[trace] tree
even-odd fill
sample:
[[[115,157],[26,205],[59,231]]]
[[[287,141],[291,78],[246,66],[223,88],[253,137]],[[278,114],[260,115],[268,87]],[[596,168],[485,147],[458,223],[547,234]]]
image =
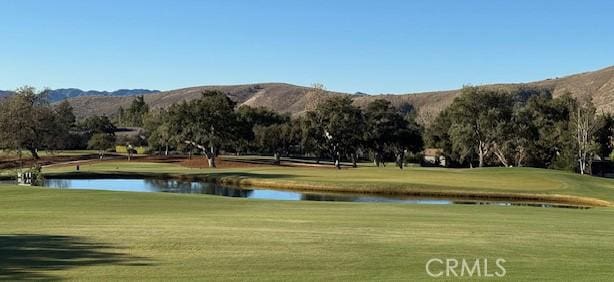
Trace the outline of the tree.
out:
[[[425,136],[425,141],[428,146],[441,149],[447,161],[445,165],[449,165],[451,162],[458,163],[460,166],[467,157],[455,151],[449,133],[452,123],[452,121],[449,108],[441,111],[433,120],[426,130]]]
[[[367,131],[367,146],[372,150],[373,154],[374,164],[379,167],[381,163],[384,164],[384,156],[387,144],[393,140],[393,134],[398,129],[398,125],[394,122],[399,119],[395,117],[396,114],[390,105],[389,101],[381,99],[378,99],[368,104],[365,115],[366,115]]]
[[[74,114],[73,109],[69,102],[66,99],[59,104],[55,107],[56,121],[56,127],[55,134],[57,138],[56,139],[58,142],[57,147],[61,149],[66,149],[73,146],[74,141],[72,140],[78,137],[73,135],[71,131],[75,129],[76,123],[76,118]]]
[[[90,136],[96,133],[114,134],[117,130],[117,128],[111,121],[107,116],[91,116],[82,121],[78,126],[81,130],[86,132]]]
[[[295,132],[290,122],[285,122],[287,123],[275,124],[264,126],[258,125],[254,127],[254,129],[256,144],[263,150],[267,152],[272,152],[275,160],[275,164],[280,164],[280,158],[282,154],[287,154],[293,144],[295,144],[296,139]]]
[[[573,111],[571,120],[571,124],[575,134],[576,142],[577,158],[580,174],[590,173],[590,168],[594,154],[598,150],[598,146],[595,140],[595,135],[601,126],[600,124],[601,120],[596,116],[596,109],[591,101],[586,99],[580,101]]]
[[[501,135],[498,139],[501,145],[500,149],[502,153],[502,157],[511,162],[512,160],[516,167],[520,167],[524,166],[529,155],[531,144],[537,140],[538,136],[537,129],[534,125],[531,114],[525,106],[516,106],[514,112],[507,130],[502,130]],[[506,140],[502,138],[508,138]]]
[[[241,105],[236,111],[236,115],[237,121],[234,135],[238,137],[231,141],[235,148],[234,148],[237,153],[248,150],[251,148],[256,147],[257,144],[253,144],[255,141],[254,131],[256,126],[261,126],[266,127],[275,124],[285,123],[290,121],[290,116],[279,114],[263,107],[252,107],[245,105]]]
[[[363,139],[363,133],[366,125],[362,111],[358,108],[352,105],[352,101],[350,97],[344,96],[335,96],[318,105],[315,113],[316,117],[321,123],[325,138],[327,147],[333,158],[336,167],[340,169],[341,155],[349,155],[352,161],[354,167],[356,167],[357,157],[357,150],[361,147]]]
[[[143,126],[143,121],[145,116],[149,111],[149,105],[145,101],[143,96],[136,96],[135,98],[127,109],[120,107],[118,111],[117,120],[118,124],[122,126],[126,126],[139,127]]]
[[[499,160],[505,165],[508,165],[502,153],[500,143],[498,139],[500,132],[504,129],[505,125],[511,119],[513,103],[512,96],[505,92],[477,87],[464,87],[460,96],[456,98],[450,107],[450,112],[452,123],[450,129],[450,135],[454,147],[464,155],[468,155],[474,152],[478,155],[479,168],[484,166],[486,157],[494,150]]]
[[[22,149],[28,150],[37,161],[40,158],[38,154],[38,149],[56,149],[60,147],[58,139],[63,136],[56,135],[56,130],[58,129],[57,118],[53,109],[46,98],[46,91],[38,92],[32,87],[25,86],[16,90],[15,94],[4,100],[0,105],[0,147],[15,149],[20,153]]]
[[[118,110],[116,118],[116,122],[118,125],[122,125],[126,124],[126,112],[122,106],[120,106]]]
[[[236,119],[234,111],[235,103],[231,100],[223,93],[219,91],[205,91],[200,99],[172,106],[169,110],[169,131],[175,142],[180,146],[190,149],[190,156],[193,148],[198,148],[207,156],[210,167],[215,167],[215,160],[219,147],[223,144],[235,138],[233,128],[236,128]]]
[[[57,114],[57,120],[61,127],[68,129],[73,129],[75,125],[76,119],[76,118],[74,114],[73,108],[70,103],[66,100],[65,100],[56,106],[55,110]]]
[[[135,100],[134,99],[128,111],[132,116],[132,121],[134,126],[142,126],[143,122],[143,116],[149,112],[149,108],[148,104],[144,101],[144,96],[137,96]]]
[[[433,123],[437,117],[439,113],[440,113],[448,107],[443,102],[440,102],[429,105],[422,105],[416,112],[416,121],[421,127],[426,128],[430,127]]]
[[[523,136],[528,140],[526,146],[527,150],[525,163],[530,166],[547,168],[570,169],[576,164],[573,158],[574,153],[573,142],[570,132],[570,126],[569,122],[571,113],[570,110],[576,101],[570,95],[566,95],[553,99],[551,93],[547,92],[542,95],[536,95],[529,98],[525,106],[518,111],[517,115],[523,116],[524,122],[528,127]]]
[[[300,126],[300,145],[306,153],[313,154],[316,158],[316,164],[319,164],[321,159],[326,152],[327,148],[327,141],[324,128],[322,124],[322,117],[313,111],[309,111],[303,116],[298,118],[297,122]]]
[[[405,154],[407,150],[416,151],[422,147],[422,139],[419,127],[415,121],[413,112],[413,107],[405,106],[398,112],[392,107],[390,102],[382,99],[377,99],[369,104],[365,113],[367,130],[366,139],[367,146],[373,151],[374,161],[376,167],[384,163],[384,157],[388,150],[395,155],[396,162],[399,168],[403,168]]]
[[[324,102],[327,98],[327,95],[326,88],[323,84],[319,83],[314,83],[311,88],[307,92],[305,96],[305,111],[314,111],[318,108],[319,104]]]
[[[113,147],[115,143],[115,136],[111,134],[101,133],[94,133],[88,142],[88,148],[90,149],[97,150],[99,155],[99,159],[102,160],[104,156],[106,150],[107,150]]]
[[[614,150],[614,115],[609,113],[605,113],[601,115],[602,122],[601,120],[601,127],[597,130],[596,137],[599,148],[597,153],[602,160],[610,156]]]
[[[396,119],[397,126],[392,141],[389,146],[391,147],[396,159],[396,163],[399,168],[403,170],[405,159],[405,155],[408,151],[414,153],[422,150],[423,146],[422,131],[412,116],[408,116],[404,119]]]
[[[575,167],[575,155],[576,146],[571,134],[571,116],[576,103],[575,99],[567,94],[553,100],[551,89],[522,86],[505,90],[490,88],[467,87],[448,109],[442,111],[429,127],[426,136],[427,144],[444,149],[447,159],[453,162],[463,163],[467,162],[472,163],[474,156],[478,158],[482,166],[488,161],[495,160],[503,165],[530,166],[570,169]]]
[[[97,150],[101,160],[104,156],[105,150],[112,148],[116,141],[115,132],[118,130],[107,116],[92,116],[80,122],[77,126],[83,133],[87,141],[87,148]]]
[[[161,154],[163,147],[164,149],[164,155],[168,157],[169,151],[169,147],[172,141],[169,122],[168,115],[167,111],[161,110],[157,112],[150,112],[146,114],[143,121],[143,125],[145,129],[145,135],[150,146],[158,148],[158,152]]]
[[[526,106],[529,100],[535,97],[544,96],[551,100],[551,91],[547,88],[523,86],[519,86],[509,90],[509,92],[504,92],[504,102],[498,104],[497,109],[499,120],[493,129],[494,140],[492,144],[492,152],[503,166],[508,167],[513,164],[517,166],[523,166],[526,160],[530,143],[536,138],[536,131],[531,118],[530,112],[527,111]]]

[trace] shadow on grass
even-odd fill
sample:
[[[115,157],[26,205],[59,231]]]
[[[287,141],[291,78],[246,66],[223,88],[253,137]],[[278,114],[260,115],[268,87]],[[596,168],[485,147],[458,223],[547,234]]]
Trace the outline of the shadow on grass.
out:
[[[0,280],[30,280],[34,279],[57,280],[62,278],[49,273],[54,271],[86,266],[105,265],[147,266],[152,265],[151,261],[145,258],[131,256],[126,254],[116,252],[117,247],[108,244],[92,242],[80,237],[55,235],[29,234],[12,234],[8,235],[0,235]]]

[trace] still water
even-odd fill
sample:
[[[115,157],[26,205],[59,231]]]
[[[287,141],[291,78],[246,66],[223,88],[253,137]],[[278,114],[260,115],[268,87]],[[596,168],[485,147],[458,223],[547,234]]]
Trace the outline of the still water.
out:
[[[71,189],[105,190],[114,191],[147,192],[162,192],[175,193],[204,194],[228,197],[248,198],[253,199],[284,200],[295,201],[301,200],[318,201],[370,202],[391,202],[435,204],[450,204],[449,200],[425,199],[406,199],[355,194],[348,195],[344,194],[318,193],[305,193],[281,190],[248,188],[228,186],[205,182],[184,181],[178,180],[146,179],[46,179],[44,186],[52,188]]]
[[[57,189],[75,189],[144,192],[160,192],[175,193],[204,194],[228,197],[275,200],[298,201],[324,201],[394,203],[415,204],[437,204],[441,205],[454,204],[489,205],[513,205],[547,207],[575,207],[565,205],[538,203],[529,203],[515,202],[451,199],[436,199],[394,196],[381,196],[358,194],[346,194],[299,192],[281,190],[225,186],[207,182],[160,179],[46,179],[44,186]]]

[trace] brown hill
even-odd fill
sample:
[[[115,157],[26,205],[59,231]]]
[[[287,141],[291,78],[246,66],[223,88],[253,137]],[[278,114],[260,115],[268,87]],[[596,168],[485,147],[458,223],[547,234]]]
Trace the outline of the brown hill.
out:
[[[174,103],[198,98],[204,90],[216,89],[222,91],[239,104],[254,106],[262,106],[280,112],[295,114],[302,112],[315,96],[307,94],[311,88],[281,83],[263,83],[257,84],[226,86],[206,86],[186,88],[145,95],[145,101],[153,108],[166,107]],[[555,97],[570,91],[576,97],[590,95],[598,109],[608,112],[614,112],[614,66],[601,70],[534,82],[527,83],[527,85],[549,87],[553,89]],[[363,106],[376,99],[381,98],[391,101],[396,107],[407,102],[419,110],[421,117],[426,123],[441,110],[448,106],[460,92],[460,90],[396,95],[391,94],[373,95],[356,95],[334,92],[327,92],[332,95],[352,95],[356,105]],[[113,116],[121,106],[127,109],[134,97],[87,96],[70,99],[78,117],[103,114]],[[513,87],[521,84],[496,84],[489,87]]]
[[[578,97],[589,95],[598,109],[607,112],[614,113],[614,66],[610,66],[610,67],[596,71],[583,73],[560,78],[530,83],[532,85],[551,87],[554,89],[554,96],[558,96],[569,92]]]
[[[262,106],[280,112],[295,114],[304,111],[306,105],[309,99],[307,94],[312,88],[280,83],[264,83],[260,84],[235,85],[231,86],[205,86],[185,88],[157,93],[144,95],[145,101],[153,108],[166,107],[175,103],[199,98],[204,90],[218,90],[224,92],[234,101],[241,105],[247,105],[255,107]],[[134,99],[134,97],[121,97],[86,96],[69,99],[69,101],[75,110],[77,117],[84,117],[92,115],[100,115],[104,114],[110,116],[116,114],[120,106],[127,108]],[[348,94],[326,91],[331,95],[346,95]]]
[[[509,88],[524,85],[540,87],[546,87],[552,89],[554,98],[569,92],[576,97],[581,97],[590,96],[599,111],[614,113],[614,65],[600,70],[571,75],[563,77],[521,84],[517,83],[513,84],[499,84],[485,85],[486,87]],[[433,119],[440,111],[450,105],[456,96],[460,94],[460,89],[458,90],[412,94],[398,95],[371,95],[367,97],[354,98],[357,105],[363,106],[375,99],[382,98],[389,100],[392,104],[397,106],[408,102],[418,109],[420,114],[419,118],[426,123]]]

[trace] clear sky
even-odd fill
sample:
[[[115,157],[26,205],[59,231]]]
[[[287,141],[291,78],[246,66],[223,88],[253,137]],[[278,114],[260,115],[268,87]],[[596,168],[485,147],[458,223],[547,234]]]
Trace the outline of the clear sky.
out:
[[[401,93],[459,88],[464,84],[480,84],[496,82],[524,82],[597,69],[614,64],[614,1],[541,1],[537,0],[429,1],[342,0],[228,1],[128,1],[72,1],[0,0],[0,89],[12,89],[26,84],[38,87],[114,90],[120,88],[144,88],[165,90],[198,85],[262,82],[285,82],[302,85],[321,82],[329,89],[348,92]]]

